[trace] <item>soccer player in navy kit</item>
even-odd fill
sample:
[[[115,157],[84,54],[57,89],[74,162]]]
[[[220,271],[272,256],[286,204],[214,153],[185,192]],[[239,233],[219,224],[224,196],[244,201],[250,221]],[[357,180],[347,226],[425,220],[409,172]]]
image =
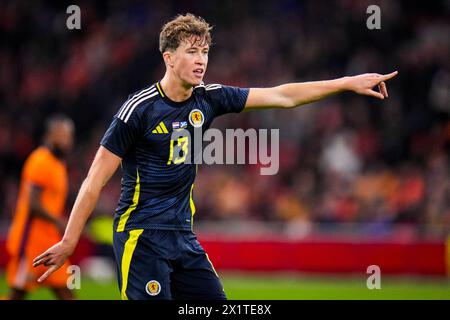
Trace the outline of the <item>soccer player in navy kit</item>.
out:
[[[385,81],[395,76],[397,71],[387,75],[367,74],[324,81],[285,84],[270,88],[241,88],[222,85],[204,85],[202,81],[207,68],[209,47],[211,43],[210,26],[202,18],[187,14],[178,16],[164,25],[160,34],[160,49],[167,70],[162,80],[130,95],[117,112],[103,138],[98,151],[73,207],[63,239],[34,260],[35,267],[42,264],[50,267],[38,281],[42,281],[61,266],[74,250],[87,220],[95,206],[102,188],[121,164],[123,172],[122,191],[114,221],[114,243],[121,299],[227,299],[221,283],[208,256],[197,240],[192,228],[195,206],[193,199],[193,189],[197,168],[194,163],[186,163],[186,156],[192,145],[192,139],[186,136],[172,140],[172,132],[179,130],[185,130],[192,134],[196,128],[207,130],[214,118],[228,113],[271,108],[291,108],[313,102],[343,91],[350,91],[383,99],[388,96]],[[174,152],[174,146],[181,148],[182,152]],[[380,92],[372,90],[377,85]]]

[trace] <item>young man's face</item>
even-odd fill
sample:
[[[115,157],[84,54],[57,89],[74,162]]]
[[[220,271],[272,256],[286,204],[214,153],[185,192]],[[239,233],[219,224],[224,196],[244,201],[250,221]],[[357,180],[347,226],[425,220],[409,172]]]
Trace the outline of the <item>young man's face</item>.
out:
[[[209,45],[202,39],[193,36],[184,41],[182,41],[177,49],[171,53],[174,73],[181,79],[184,84],[191,86],[199,85],[202,81],[206,71],[208,60]]]

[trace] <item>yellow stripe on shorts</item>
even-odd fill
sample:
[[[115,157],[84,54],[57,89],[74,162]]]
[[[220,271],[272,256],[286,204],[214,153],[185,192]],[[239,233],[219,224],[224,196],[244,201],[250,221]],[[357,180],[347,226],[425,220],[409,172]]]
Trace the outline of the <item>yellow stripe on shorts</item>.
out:
[[[134,230],[131,230],[129,238],[126,242],[124,248],[121,264],[122,287],[121,290],[121,300],[128,300],[126,293],[129,271],[132,257],[136,247],[139,236],[143,233],[143,229],[138,229]]]

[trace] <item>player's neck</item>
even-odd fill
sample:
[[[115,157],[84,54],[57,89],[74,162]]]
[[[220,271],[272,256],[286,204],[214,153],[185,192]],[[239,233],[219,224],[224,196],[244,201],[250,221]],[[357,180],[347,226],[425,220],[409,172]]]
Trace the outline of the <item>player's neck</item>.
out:
[[[171,100],[177,102],[181,102],[187,100],[192,94],[193,90],[192,86],[185,86],[180,79],[176,79],[175,77],[170,75],[166,73],[162,80],[161,79],[160,84],[165,95]]]
[[[52,155],[60,160],[64,160],[66,155],[65,152],[53,144],[48,142],[44,142],[44,147],[45,147],[50,151]]]

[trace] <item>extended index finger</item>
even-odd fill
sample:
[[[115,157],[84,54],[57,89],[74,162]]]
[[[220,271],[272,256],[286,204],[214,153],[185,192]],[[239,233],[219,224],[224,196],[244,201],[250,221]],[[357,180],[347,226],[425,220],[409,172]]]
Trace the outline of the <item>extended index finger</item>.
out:
[[[50,267],[37,281],[40,283],[41,283],[55,271],[59,268],[57,265],[54,265]]]
[[[394,72],[382,76],[382,81],[385,81],[390,79],[394,77],[398,74],[398,71],[394,71]]]

